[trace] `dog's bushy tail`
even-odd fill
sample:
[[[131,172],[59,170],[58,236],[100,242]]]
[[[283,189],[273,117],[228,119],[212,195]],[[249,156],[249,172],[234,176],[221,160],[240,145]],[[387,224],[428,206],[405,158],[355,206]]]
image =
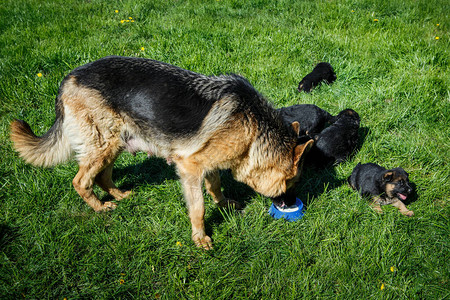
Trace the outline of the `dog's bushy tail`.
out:
[[[62,126],[63,121],[61,117],[57,118],[55,122],[48,132],[41,136],[37,136],[35,135],[27,122],[20,120],[15,120],[11,123],[10,130],[10,137],[14,144],[15,149],[26,162],[35,166],[50,167],[66,161],[71,157],[72,151],[69,142],[63,133]]]

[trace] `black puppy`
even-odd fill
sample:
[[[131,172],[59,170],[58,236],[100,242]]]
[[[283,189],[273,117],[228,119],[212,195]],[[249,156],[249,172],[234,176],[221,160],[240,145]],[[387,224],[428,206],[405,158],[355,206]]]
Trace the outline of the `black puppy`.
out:
[[[315,165],[327,165],[331,163],[340,163],[346,160],[355,150],[358,142],[358,131],[360,123],[360,118],[357,112],[351,109],[345,109],[336,116],[331,119],[332,124],[314,137],[316,142],[308,155]],[[302,125],[300,122],[300,128]]]
[[[321,132],[327,123],[331,123],[333,117],[331,114],[315,105],[311,104],[300,104],[278,109],[285,123],[289,126],[295,121],[299,122],[300,126],[300,135],[308,135],[313,136]]]
[[[408,210],[403,202],[413,190],[409,184],[408,173],[401,168],[396,168],[388,170],[374,163],[359,164],[359,162],[348,179],[349,184],[352,188],[360,192],[361,196],[372,197],[372,206],[377,212],[382,213],[381,205],[386,205],[390,204],[399,209],[402,214],[410,217],[414,215],[413,211]]]
[[[308,93],[316,86],[323,81],[329,84],[335,81],[337,77],[331,65],[325,62],[320,62],[322,63],[317,64],[313,71],[304,77],[300,82],[298,88],[298,92],[304,91]]]

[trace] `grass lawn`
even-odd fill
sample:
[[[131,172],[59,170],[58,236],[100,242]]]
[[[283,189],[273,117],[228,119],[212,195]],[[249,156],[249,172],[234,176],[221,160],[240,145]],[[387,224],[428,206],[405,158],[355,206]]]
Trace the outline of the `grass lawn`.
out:
[[[446,299],[450,296],[449,216],[450,100],[450,2],[442,0],[271,1],[267,0],[151,1],[74,1],[1,0],[0,8],[0,299],[7,299],[130,299],[134,298],[153,299]],[[190,225],[175,169],[160,159],[124,153],[116,163],[114,178],[118,186],[132,188],[135,192],[132,197],[121,202],[115,211],[98,215],[82,201],[70,184],[78,168],[74,161],[49,169],[32,167],[24,163],[13,150],[9,137],[9,124],[13,118],[25,119],[38,135],[45,133],[54,122],[54,101],[60,81],[73,68],[108,55],[119,55],[152,58],[205,74],[237,73],[244,76],[277,107],[303,103],[316,104],[334,114],[345,108],[354,108],[361,116],[362,145],[358,153],[345,163],[321,171],[306,169],[298,188],[298,196],[307,203],[304,219],[292,223],[272,219],[268,214],[270,200],[233,181],[228,172],[223,171],[224,193],[246,205],[241,214],[218,210],[206,194],[206,225],[216,247],[211,251],[198,250],[190,240]],[[408,219],[391,207],[385,207],[382,216],[376,213],[344,182],[358,162],[374,162],[389,168],[401,166],[408,172],[416,191],[408,206],[416,215]],[[332,85],[322,85],[309,94],[296,92],[298,82],[320,61],[331,62],[338,80]],[[108,199],[105,193],[95,189],[103,199]]]

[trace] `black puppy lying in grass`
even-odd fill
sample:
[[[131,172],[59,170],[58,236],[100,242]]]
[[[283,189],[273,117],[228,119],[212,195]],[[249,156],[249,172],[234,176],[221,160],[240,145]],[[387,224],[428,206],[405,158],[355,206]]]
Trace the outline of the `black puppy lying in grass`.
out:
[[[408,173],[401,168],[396,168],[388,170],[374,163],[370,163],[362,164],[358,163],[348,180],[351,187],[359,192],[364,197],[370,197],[372,201],[371,205],[375,211],[382,213],[381,205],[391,205],[398,208],[402,214],[410,217],[414,215],[414,212],[407,209],[405,205],[402,201],[405,201],[413,189],[411,188],[408,177]]]
[[[335,163],[340,163],[347,159],[354,151],[357,145],[359,136],[358,131],[360,123],[360,118],[357,112],[351,109],[346,109],[340,112],[337,116],[333,116],[326,111],[315,105],[309,104],[301,104],[280,108],[279,111],[287,125],[295,121],[299,122],[301,134],[306,134],[313,138],[316,142],[308,154],[308,158],[305,162],[319,167]]]
[[[300,82],[298,88],[299,92],[303,91],[309,93],[311,90],[322,82],[325,82],[329,84],[335,81],[337,77],[331,65],[325,62],[320,62],[322,63],[317,64],[313,71],[304,77]]]
[[[359,136],[358,133],[360,122],[360,118],[357,112],[351,109],[345,109],[338,114],[337,116],[332,118],[332,124],[318,134],[314,136],[315,143],[310,152],[310,157],[315,161],[325,165],[330,164],[337,164],[346,160],[355,150],[357,146]]]

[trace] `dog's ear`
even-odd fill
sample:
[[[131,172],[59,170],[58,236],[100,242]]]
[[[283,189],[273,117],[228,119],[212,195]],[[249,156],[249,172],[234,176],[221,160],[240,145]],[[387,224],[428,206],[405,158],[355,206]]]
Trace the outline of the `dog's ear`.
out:
[[[383,180],[386,182],[391,182],[393,178],[394,172],[390,171],[389,171],[384,174],[383,175]]]
[[[311,139],[304,143],[305,144],[297,145],[294,149],[294,159],[293,157],[294,166],[297,166],[299,163],[301,159],[302,155],[306,154],[311,148],[313,145],[315,140]]]
[[[299,122],[295,121],[291,124],[291,125],[294,130],[294,132],[295,132],[297,136],[299,136],[300,130],[300,126]]]

